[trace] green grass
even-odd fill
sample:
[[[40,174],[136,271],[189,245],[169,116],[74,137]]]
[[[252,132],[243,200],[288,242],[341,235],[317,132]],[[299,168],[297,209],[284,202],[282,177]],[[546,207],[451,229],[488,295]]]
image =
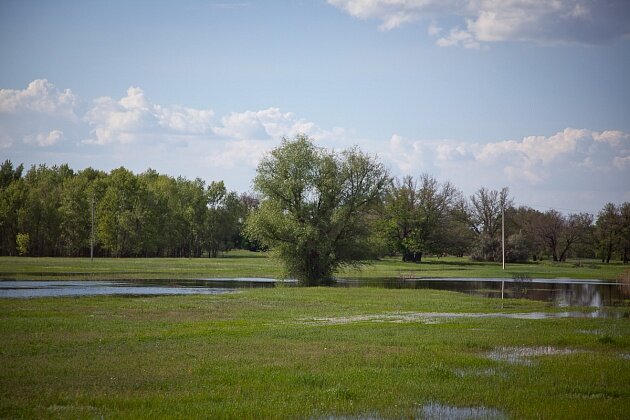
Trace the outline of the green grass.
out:
[[[126,259],[96,258],[93,263],[87,258],[40,258],[0,257],[0,278],[9,279],[121,279],[231,277],[261,277],[278,278],[282,276],[282,268],[278,261],[265,254],[245,251],[232,251],[217,259],[201,258],[190,259],[186,258],[134,258]],[[521,264],[508,264],[504,272],[500,263],[473,262],[466,258],[446,257],[442,258],[428,257],[420,264],[404,263],[398,258],[385,258],[379,261],[370,262],[358,268],[352,267],[345,268],[338,273],[338,277],[357,278],[402,277],[501,277],[510,278],[515,275],[528,275],[533,278],[553,278],[562,277],[613,280],[628,266],[619,263],[603,264],[593,260],[571,261],[563,263],[542,262]]]
[[[45,298],[39,299],[2,299],[0,308],[0,418],[155,417],[202,418],[316,418],[334,416],[380,416],[386,418],[414,417],[423,404],[432,402],[450,406],[495,408],[510,418],[627,418],[630,408],[630,324],[627,306],[616,309],[622,317],[613,320],[596,318],[532,320],[485,318],[449,319],[435,324],[365,321],[334,325],[308,322],[314,318],[409,312],[464,312],[469,313],[551,311],[547,303],[509,299],[501,310],[497,301],[448,292],[414,290],[307,288],[253,289],[232,295],[210,296]],[[574,352],[530,358],[530,365],[493,360],[486,355],[500,347],[552,348]]]

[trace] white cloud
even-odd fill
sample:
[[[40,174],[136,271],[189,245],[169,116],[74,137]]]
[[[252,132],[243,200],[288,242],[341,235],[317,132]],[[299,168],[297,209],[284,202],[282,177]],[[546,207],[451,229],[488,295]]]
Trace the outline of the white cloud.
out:
[[[370,144],[371,150],[381,150],[380,157],[391,169],[395,176],[411,175],[416,177],[423,173],[428,173],[442,181],[450,180],[468,196],[482,186],[497,189],[507,186],[520,204],[535,205],[596,212],[607,202],[621,202],[630,200],[627,182],[630,177],[630,147],[628,133],[579,129],[568,128],[548,136],[526,136],[519,140],[509,140],[494,142],[467,143],[450,140],[413,140],[394,135],[384,143]],[[601,140],[622,138],[621,142]]]
[[[618,156],[614,157],[613,161],[613,165],[619,169],[621,169],[630,168],[630,154],[629,154],[625,156]]]
[[[432,15],[436,15],[449,10],[456,10],[462,8],[462,0],[328,0],[329,4],[342,10],[354,17],[362,20],[373,19],[380,20],[379,30],[390,30],[406,24],[418,21]]]
[[[274,142],[272,143],[263,141],[249,140],[235,140],[226,143],[222,148],[208,155],[207,162],[214,166],[227,169],[233,169],[239,167],[244,167],[255,168],[265,153],[269,151],[278,144]]]
[[[188,138],[256,140],[275,139],[300,133],[312,134],[323,132],[315,124],[297,117],[292,112],[283,112],[278,108],[273,107],[256,111],[234,112],[224,116],[218,121],[213,111],[209,109],[202,110],[177,106],[164,106],[150,102],[142,89],[130,86],[125,97],[118,100],[107,97],[98,98],[83,119],[92,127],[92,136],[83,142],[93,144],[130,143],[146,141],[158,142],[182,141]]]
[[[455,161],[468,160],[473,159],[473,155],[468,149],[465,144],[452,144],[445,143],[441,144],[438,144],[436,148],[436,159],[440,161]]]
[[[436,36],[440,34],[442,32],[443,28],[439,27],[435,21],[432,21],[427,30],[427,34],[430,36]]]
[[[31,135],[27,135],[24,139],[24,144],[35,145],[41,147],[45,147],[52,146],[58,143],[62,139],[64,135],[62,131],[58,130],[54,130],[47,133],[39,133]]]
[[[539,135],[494,142],[467,143],[455,140],[411,139],[395,134],[385,141],[360,139],[354,131],[340,127],[324,128],[309,120],[275,107],[216,116],[212,110],[163,105],[152,102],[140,88],[132,87],[120,98],[101,97],[95,100],[83,115],[75,105],[80,100],[72,94],[72,101],[58,99],[66,96],[47,81],[44,89],[32,87],[21,91],[3,90],[3,111],[0,115],[0,148],[5,157],[26,164],[67,162],[76,167],[98,163],[103,170],[123,165],[138,172],[150,167],[172,174],[209,179],[223,179],[233,187],[247,190],[261,156],[279,144],[281,137],[304,133],[315,139],[318,145],[338,150],[358,144],[365,152],[376,153],[396,176],[428,173],[444,180],[450,180],[469,194],[482,185],[493,188],[509,185],[523,198],[539,196],[539,191],[547,191],[548,203],[580,197],[604,197],[603,201],[630,200],[626,179],[630,179],[630,134],[616,130],[597,131],[569,128],[550,135]],[[28,97],[14,92],[27,92],[49,92]],[[81,140],[89,137],[93,145],[81,144]],[[68,119],[69,108],[77,117]]]
[[[436,42],[437,45],[442,47],[457,46],[462,46],[468,49],[476,49],[480,48],[480,43],[474,38],[472,34],[466,31],[460,29],[456,27],[451,30],[448,36],[439,38]]]
[[[389,139],[387,151],[380,154],[384,159],[395,166],[401,174],[405,174],[416,175],[427,171],[431,168],[435,152],[435,144],[427,141],[417,140],[413,141],[404,138],[397,134],[395,134]]]
[[[528,161],[545,164],[548,164],[556,159],[559,155],[570,153],[576,150],[578,140],[585,138],[591,135],[590,131],[567,128],[563,131],[549,137],[539,136],[528,136],[519,141],[512,140],[494,143],[489,143],[482,147],[481,151],[476,154],[476,158],[480,160],[495,159],[503,155],[514,154]]]
[[[609,131],[599,132],[583,129],[568,128],[550,136],[527,136],[520,140],[509,140],[485,143],[465,143],[448,140],[409,140],[394,134],[388,143],[388,151],[381,156],[394,166],[400,174],[416,175],[423,172],[435,173],[450,178],[453,174],[464,182],[472,175],[493,179],[498,174],[503,174],[502,178],[512,182],[522,182],[529,185],[539,185],[545,182],[553,182],[560,172],[567,172],[562,178],[569,182],[573,181],[579,172],[583,176],[587,173],[605,173],[615,170],[628,172],[630,165],[630,149],[626,143],[630,137],[626,133],[618,131]],[[624,177],[623,173],[616,176]]]
[[[624,140],[627,142],[630,140],[630,135],[626,133],[620,131],[614,130],[609,130],[599,133],[593,133],[593,137],[595,141],[607,143],[615,147],[621,146]],[[628,144],[630,145],[630,141]]]
[[[239,113],[232,113],[226,116],[221,119],[221,125],[214,128],[214,132],[221,137],[241,139],[275,139],[285,136],[292,136],[297,133],[304,133],[308,134],[314,131],[316,128],[315,124],[298,118],[292,113],[288,112],[284,113],[278,108],[268,108],[260,111],[247,111]]]
[[[597,44],[609,42],[630,35],[630,3],[626,0],[473,0],[328,0],[328,3],[344,11],[353,17],[364,20],[373,19],[380,21],[379,30],[391,30],[406,24],[422,21],[431,21],[428,30],[429,36],[435,36],[441,31],[436,21],[440,19],[450,21],[459,20],[459,24],[452,28],[447,36],[438,39],[437,44],[442,47],[460,45],[467,48],[477,48],[482,43],[506,41],[529,41],[545,43],[566,43]],[[460,29],[465,24],[466,29]]]
[[[61,91],[45,79],[35,79],[24,90],[4,89],[0,89],[0,113],[15,113],[27,111],[72,119],[76,119],[75,110],[79,102],[78,97],[69,89]]]
[[[92,137],[84,141],[85,143],[100,144],[120,143],[124,144],[147,140],[152,141],[175,141],[180,140],[179,135],[211,135],[214,118],[214,112],[208,109],[202,110],[175,106],[169,107],[152,103],[146,97],[143,90],[137,87],[130,87],[127,91],[127,95],[119,100],[115,100],[109,97],[102,97],[95,100],[92,107],[86,114],[84,119],[92,128]]]
[[[10,148],[13,144],[13,139],[8,135],[4,133],[0,133],[0,149],[5,149]]]

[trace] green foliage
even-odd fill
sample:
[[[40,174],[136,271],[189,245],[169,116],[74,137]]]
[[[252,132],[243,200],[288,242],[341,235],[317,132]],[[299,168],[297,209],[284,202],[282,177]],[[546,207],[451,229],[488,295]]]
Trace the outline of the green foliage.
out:
[[[282,261],[289,276],[295,277],[305,285],[317,285],[331,278],[334,271],[343,265],[369,257],[368,240],[370,235],[369,218],[370,211],[379,203],[389,179],[388,173],[379,162],[355,149],[335,153],[316,147],[308,137],[299,135],[293,140],[283,139],[283,143],[260,162],[254,184],[263,199],[259,207],[248,218],[246,228],[249,236],[275,251]]]
[[[630,203],[606,204],[599,214],[595,224],[589,214],[563,214],[554,210],[542,212],[526,207],[513,208],[507,189],[496,191],[481,188],[466,201],[450,183],[440,183],[429,175],[423,175],[417,180],[407,176],[395,184],[390,183],[381,165],[355,148],[342,153],[332,153],[314,146],[309,139],[303,138],[307,146],[290,145],[288,140],[262,164],[255,185],[261,197],[229,192],[221,180],[207,184],[201,179],[173,178],[150,169],[137,175],[121,167],[108,173],[89,168],[76,172],[66,165],[48,167],[44,165],[31,166],[27,171],[7,160],[0,164],[0,256],[17,255],[17,233],[29,234],[28,256],[90,256],[93,202],[95,209],[95,255],[127,257],[217,257],[221,253],[236,247],[253,250],[264,250],[274,247],[279,255],[293,255],[290,273],[311,271],[310,277],[330,277],[336,268],[363,259],[399,253],[405,261],[418,261],[428,255],[469,255],[477,261],[501,261],[501,209],[505,207],[505,221],[508,261],[548,258],[559,263],[573,257],[586,258],[600,257],[606,263],[616,260],[630,263]],[[258,214],[248,222],[249,236],[244,235],[244,222],[254,210]]]
[[[454,235],[459,235],[459,240],[467,237],[457,212],[458,205],[461,201],[461,195],[451,183],[439,184],[436,179],[425,174],[420,177],[419,182],[414,181],[412,177],[406,177],[392,187],[384,200],[380,225],[380,230],[390,244],[391,249],[402,254],[403,261],[420,262],[424,253],[440,254],[463,245],[455,243],[452,239]]]
[[[596,230],[597,250],[602,262],[609,262],[616,255],[625,263],[630,262],[630,202],[626,202],[618,206],[612,203],[607,203],[599,214],[596,223]]]
[[[504,187],[501,191],[495,190],[489,190],[483,187],[470,197],[469,217],[472,228],[477,235],[476,243],[472,255],[474,260],[485,261],[501,261],[502,257],[501,240],[502,218],[502,211],[512,207],[512,201],[509,197],[509,190]]]
[[[516,262],[525,262],[529,259],[530,255],[530,247],[528,243],[525,235],[521,232],[510,235],[506,241],[506,261],[511,263]]]
[[[18,254],[18,255],[23,256],[28,254],[29,247],[30,237],[28,233],[18,233],[16,237],[16,246]]]
[[[31,167],[23,178],[21,165],[14,170],[10,161],[6,161],[0,168],[0,255],[14,255],[17,249],[16,238],[18,233],[29,234],[29,256],[85,256],[90,254],[93,203],[95,208],[96,255],[121,257],[154,256],[201,256],[204,252],[213,257],[240,242],[242,222],[249,210],[235,193],[227,191],[222,182],[213,183],[207,188],[200,178],[193,181],[161,175],[150,169],[138,176],[124,168],[115,169],[109,174],[89,168],[75,173],[66,165],[48,167],[44,165]]]

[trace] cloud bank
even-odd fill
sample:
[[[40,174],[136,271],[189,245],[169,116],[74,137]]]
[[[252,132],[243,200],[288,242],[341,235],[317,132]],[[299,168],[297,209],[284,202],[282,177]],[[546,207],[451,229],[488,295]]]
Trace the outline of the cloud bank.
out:
[[[24,90],[0,89],[0,149],[3,155],[19,163],[33,164],[42,163],[52,164],[67,163],[76,168],[91,166],[107,170],[123,165],[135,171],[142,171],[150,167],[169,174],[225,180],[232,188],[247,190],[261,156],[279,144],[281,138],[303,133],[313,137],[320,145],[339,150],[357,144],[366,152],[378,155],[396,176],[409,175],[417,176],[425,172],[444,180],[450,180],[469,193],[482,185],[490,187],[512,186],[514,192],[525,197],[539,197],[547,190],[546,202],[580,200],[597,203],[594,208],[601,207],[600,202],[630,200],[627,181],[630,177],[630,134],[616,130],[597,131],[581,128],[565,128],[555,133],[489,142],[468,142],[449,139],[433,140],[408,138],[395,134],[388,139],[364,139],[356,135],[354,131],[339,127],[327,128],[276,107],[217,115],[211,108],[199,109],[176,105],[165,105],[152,102],[140,87],[130,87],[121,98],[101,97],[91,101],[82,101],[68,89],[62,91],[44,79],[32,81]]]
[[[518,41],[544,43],[563,43],[598,44],[609,43],[630,35],[630,2],[623,0],[458,0],[328,0],[329,4],[342,10],[357,19],[380,21],[379,29],[385,31],[391,30],[411,23],[428,22],[428,35],[437,38],[436,44],[443,47],[458,46],[469,48],[478,48],[487,43],[506,41]],[[440,22],[447,22],[451,25],[448,31],[444,32]]]

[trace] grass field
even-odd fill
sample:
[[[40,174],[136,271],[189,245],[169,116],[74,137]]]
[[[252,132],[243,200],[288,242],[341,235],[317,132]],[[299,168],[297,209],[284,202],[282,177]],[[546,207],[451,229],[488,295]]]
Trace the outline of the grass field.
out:
[[[212,296],[3,299],[0,308],[0,418],[91,418],[95,417],[154,418],[337,418],[344,417],[399,418],[422,417],[428,407],[443,417],[462,412],[509,418],[626,418],[630,412],[630,307],[615,308],[620,318],[563,318],[539,320],[471,317],[423,318],[421,313],[519,313],[554,310],[543,302],[507,299],[502,310],[496,301],[449,292],[422,290],[353,289],[280,287],[272,289],[253,289],[230,295]]]
[[[207,258],[188,259],[156,258],[140,258],[126,259],[96,258],[93,263],[87,258],[42,258],[0,257],[0,278],[7,279],[99,279],[186,278],[231,277],[259,277],[280,278],[282,274],[281,263],[265,254],[243,251],[234,251],[225,254],[222,258],[211,259]],[[563,263],[542,262],[519,264],[508,264],[503,272],[500,263],[473,262],[466,258],[446,257],[442,258],[430,257],[420,264],[404,263],[397,258],[385,258],[379,261],[370,262],[359,267],[348,267],[338,273],[338,277],[353,278],[399,277],[501,277],[510,278],[514,275],[526,274],[533,278],[553,278],[562,277],[613,280],[628,266],[619,263],[603,264],[594,260],[571,261]]]

